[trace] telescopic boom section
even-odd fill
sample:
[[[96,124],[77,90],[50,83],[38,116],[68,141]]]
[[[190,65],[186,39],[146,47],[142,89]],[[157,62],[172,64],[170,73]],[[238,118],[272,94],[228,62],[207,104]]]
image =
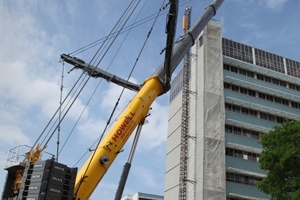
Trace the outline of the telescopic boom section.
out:
[[[170,0],[170,7],[167,20],[166,29],[167,36],[165,52],[164,69],[164,77],[165,75],[163,82],[165,86],[165,87],[169,88],[169,86],[171,79],[170,67],[171,59],[173,52],[173,48],[176,32],[176,26],[178,11],[178,0]]]
[[[198,20],[190,29],[184,36],[176,45],[173,51],[173,54],[171,60],[169,72],[172,74],[185,55],[194,44],[195,40],[207,24],[216,13],[217,9],[220,7],[224,0],[214,0],[205,10]],[[165,74],[164,73],[164,63],[162,63],[159,67],[154,74],[158,76],[161,81],[163,82]],[[165,93],[168,90],[164,90]]]

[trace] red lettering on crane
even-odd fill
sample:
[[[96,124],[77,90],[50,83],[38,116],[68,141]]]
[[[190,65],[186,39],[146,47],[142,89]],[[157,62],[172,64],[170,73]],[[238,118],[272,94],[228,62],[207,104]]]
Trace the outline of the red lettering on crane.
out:
[[[134,117],[135,113],[130,112],[130,116],[125,117],[125,119],[117,130],[115,134],[113,135],[112,140],[114,140],[116,142],[120,135],[121,138],[125,136],[123,136],[124,134],[125,131],[126,133],[126,128],[129,123],[130,123],[132,118]]]
[[[116,134],[113,134],[115,135],[111,138],[115,141],[120,137]]]

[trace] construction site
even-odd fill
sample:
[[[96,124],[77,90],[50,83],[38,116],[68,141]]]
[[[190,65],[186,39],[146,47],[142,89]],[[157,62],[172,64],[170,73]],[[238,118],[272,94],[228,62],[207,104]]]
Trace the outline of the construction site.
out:
[[[165,5],[168,9],[166,24],[166,41],[163,62],[150,77],[140,84],[104,70],[92,61],[85,61],[79,57],[69,54],[61,54],[60,58],[71,70],[80,71],[88,78],[103,79],[111,84],[115,84],[127,90],[133,91],[135,95],[114,121],[112,118],[115,107],[96,145],[88,150],[89,156],[82,166],[71,166],[58,159],[59,149],[56,154],[47,152],[48,143],[56,132],[60,130],[60,126],[69,109],[63,106],[67,99],[60,99],[60,105],[47,126],[32,146],[25,146],[30,150],[25,153],[20,151],[21,145],[9,150],[5,166],[6,176],[1,200],[75,200],[94,199],[93,194],[114,161],[122,153],[128,141],[132,142],[115,194],[110,195],[116,200],[255,200],[266,200],[271,198],[254,186],[268,174],[259,167],[259,158],[263,149],[259,141],[260,136],[269,132],[273,127],[278,126],[286,120],[300,120],[300,62],[292,59],[223,37],[222,22],[213,19],[224,0],[214,0],[203,12],[197,21],[192,25],[191,18],[194,8],[190,6],[185,7],[182,22],[183,35],[175,42],[177,23],[179,1],[174,0]],[[124,194],[135,152],[138,147],[138,141],[142,134],[144,125],[148,123],[152,105],[158,96],[168,95],[168,115],[165,159],[164,194],[153,194],[138,190],[136,194]],[[50,126],[49,134],[43,135]],[[109,124],[113,120],[113,125]]]

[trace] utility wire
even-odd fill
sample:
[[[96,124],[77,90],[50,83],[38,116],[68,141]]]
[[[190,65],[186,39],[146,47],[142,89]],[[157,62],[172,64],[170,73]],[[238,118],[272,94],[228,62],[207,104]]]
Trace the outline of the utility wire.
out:
[[[95,67],[97,67],[99,65],[103,58],[106,54],[115,40],[116,40],[117,37],[115,37],[105,52],[102,57],[99,61]],[[123,24],[122,28],[123,28],[129,19],[132,15],[134,11],[137,7],[140,2],[140,0],[139,0],[135,7],[134,7],[132,11],[127,18]],[[82,178],[80,181],[79,185],[77,189],[77,191],[75,191],[75,197],[77,193],[81,185],[81,184],[84,180],[84,178]],[[92,159],[91,160],[90,158],[90,162],[89,162],[87,167],[84,173],[83,177],[86,177],[85,176],[86,172],[90,165]],[[122,17],[124,14],[124,13],[128,13],[127,12],[128,9],[125,9],[127,10],[123,13]],[[134,1],[131,1],[130,6],[127,7],[129,8]],[[93,58],[95,58],[96,54],[100,51],[98,50]],[[92,158],[95,154],[95,150],[93,154],[92,153]],[[118,36],[120,32],[120,30],[117,35]]]
[[[161,8],[157,14],[155,18],[154,16],[154,20],[150,29],[143,44],[139,53],[133,66],[127,79],[128,82],[136,66],[143,51],[150,36],[158,18],[161,14],[160,14],[163,9],[165,4],[165,0],[164,1],[161,6]],[[103,132],[98,140],[93,143],[91,147],[86,151],[74,165],[75,166],[80,162],[89,151],[91,151],[92,147],[98,142],[97,146],[98,146],[104,135],[110,123],[112,117],[117,107],[125,89],[126,88],[123,88],[116,103],[110,116],[103,131]],[[133,23],[132,26],[133,28],[133,25],[136,23]],[[144,5],[143,8],[145,5],[144,3]],[[127,34],[128,36],[128,33]]]
[[[51,134],[44,146],[47,146],[48,143],[52,137],[55,131],[59,128],[61,123],[66,115],[67,114],[84,87],[87,83],[90,77],[88,77],[84,84],[82,78],[85,74],[83,71],[82,73],[78,79],[64,99],[61,103],[61,104],[52,117],[39,136],[34,144],[31,149],[32,150],[41,138],[45,133],[45,132],[53,121],[58,112],[62,112],[60,115],[59,119],[56,120],[48,132],[42,143],[44,142],[49,135],[51,132]],[[102,43],[102,46],[98,49],[93,58],[92,58],[90,63],[94,61],[96,59],[97,55],[103,47],[103,43],[108,40],[108,39],[117,35],[117,36],[126,31],[127,31],[128,27],[126,27],[123,25],[121,29],[117,31],[116,32],[114,28],[112,30],[108,36],[97,41],[98,43],[96,44],[95,42],[88,45],[78,50],[71,53],[72,54],[78,53],[84,51],[89,48],[93,47],[96,45]],[[135,23],[131,25],[130,30],[144,23],[145,23],[154,18],[155,17],[151,17],[152,15],[151,16],[143,20],[137,21]],[[69,97],[72,93],[72,91],[75,97],[72,102],[68,109],[67,107],[73,97]],[[62,111],[61,110],[62,106],[65,105],[67,99],[69,99],[68,103],[67,104]],[[180,2],[182,4],[186,4],[186,3],[191,1],[192,0],[189,0]],[[162,14],[160,9],[160,11],[156,14],[156,18]],[[101,61],[103,59],[99,60],[98,65],[99,65]],[[84,85],[80,89],[79,89],[80,85]],[[78,92],[76,96],[75,93],[79,90],[79,94]],[[74,90],[77,85],[77,88],[74,93]],[[79,85],[79,83],[80,79],[81,81]],[[53,130],[52,134],[51,130]],[[56,126],[54,125],[57,124]]]
[[[99,81],[93,92],[84,108],[75,124],[72,129],[65,142],[62,148],[59,153],[59,155],[62,151],[67,142],[75,129],[75,128],[84,112],[92,98],[99,87],[103,79],[99,79]],[[123,40],[119,46],[119,47],[111,60],[111,61],[107,68],[106,69],[107,72],[108,70],[112,64],[114,59],[117,55],[124,43],[132,28],[127,32],[127,33]],[[97,139],[97,141],[88,149],[92,149],[92,148],[96,143],[99,139],[101,142],[102,136],[101,137]],[[136,20],[139,16],[141,12],[145,5],[144,3],[144,5],[140,12],[136,18]],[[107,124],[110,124],[111,119],[110,117]],[[130,76],[129,77],[127,81],[129,80]],[[76,165],[79,161],[75,164]],[[106,126],[105,130],[107,128]],[[105,131],[102,132],[105,133]],[[84,156],[86,154],[85,152]]]
[[[106,36],[95,41],[70,53],[69,55],[77,55],[100,44],[101,44],[106,40],[110,38],[114,38],[117,33],[122,34],[128,31],[131,29],[138,27],[158,17],[159,16],[166,14],[168,11],[162,11],[164,12],[159,11],[158,12],[150,15],[140,20],[135,22],[132,24],[128,26],[126,26],[121,30],[116,31],[109,34],[109,36]],[[194,0],[184,0],[180,2],[180,7]]]
[[[83,88],[84,88],[91,77],[90,76],[85,80],[87,81],[82,80],[80,85],[82,85],[78,92],[75,96],[75,97],[70,105],[67,109],[67,110],[64,114],[60,121],[62,121],[78,97],[81,92],[82,92]],[[48,138],[48,139],[45,144],[44,146],[48,146],[47,145],[52,137],[54,133],[55,133],[58,128],[58,124],[54,129],[51,134],[50,133],[52,131],[49,131],[49,132],[47,135],[44,140],[46,139],[47,136]],[[96,52],[92,59],[91,59],[90,63],[92,63],[95,59],[105,43],[105,41],[99,48]],[[128,12],[128,10],[131,6],[134,1],[134,0],[129,4],[129,5],[120,18],[118,22],[120,22],[121,18]],[[97,67],[100,63],[103,58],[103,55],[102,58],[95,67]],[[117,27],[117,23],[112,30],[111,32]],[[49,138],[48,136],[49,133],[50,135]],[[81,79],[81,75],[80,78],[77,80]],[[60,124],[60,123],[61,122],[57,123]]]

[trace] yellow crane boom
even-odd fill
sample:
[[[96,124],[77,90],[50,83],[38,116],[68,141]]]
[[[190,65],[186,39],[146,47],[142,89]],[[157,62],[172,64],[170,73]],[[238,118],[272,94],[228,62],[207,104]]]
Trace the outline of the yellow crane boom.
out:
[[[163,89],[161,83],[157,77],[151,77],[145,81],[143,86],[117,120],[112,128],[101,142],[95,151],[85,163],[78,173],[77,175],[75,188],[74,190],[76,199],[87,199],[92,193],[118,154],[122,149],[131,134],[139,123],[144,120],[147,115],[151,105],[158,95],[162,93]]]

